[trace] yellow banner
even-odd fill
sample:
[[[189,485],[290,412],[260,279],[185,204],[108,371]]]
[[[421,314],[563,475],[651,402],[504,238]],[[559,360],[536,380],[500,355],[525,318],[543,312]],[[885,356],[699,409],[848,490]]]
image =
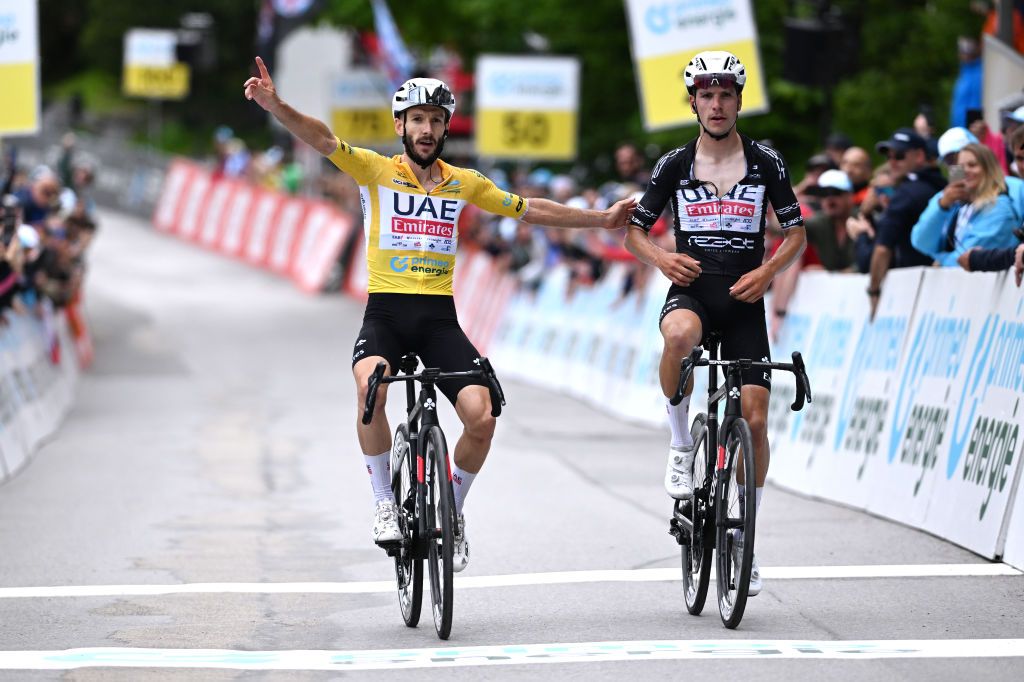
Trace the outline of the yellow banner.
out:
[[[570,160],[575,158],[577,149],[577,113],[573,111],[518,111],[484,110],[476,113],[476,148],[479,155],[508,158]]]
[[[38,130],[37,110],[38,97],[37,88],[36,65],[32,63],[0,64],[0,83],[3,83],[3,100],[0,106],[0,134],[33,133]]]
[[[126,64],[123,73],[123,91],[125,95],[157,99],[181,99],[188,95],[190,82],[190,71],[188,65],[183,63],[176,63],[169,66],[138,65]]]
[[[682,72],[695,53],[693,49],[641,59],[638,66],[646,128],[652,130],[697,123],[696,117],[691,111]],[[767,100],[763,85],[763,78],[757,76],[755,70],[761,68],[755,39],[748,39],[736,42],[718,44],[704,48],[733,52],[745,65],[748,77],[742,96],[742,115],[767,111]]]
[[[394,118],[390,109],[386,107],[378,109],[355,109],[335,108],[331,110],[331,127],[336,136],[340,139],[350,143],[361,144],[385,144],[390,143],[397,139],[394,127]]]

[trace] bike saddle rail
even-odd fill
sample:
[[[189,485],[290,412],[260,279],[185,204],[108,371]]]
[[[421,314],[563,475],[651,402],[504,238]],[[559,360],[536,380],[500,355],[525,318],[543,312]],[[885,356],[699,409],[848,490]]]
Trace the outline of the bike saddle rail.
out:
[[[720,360],[716,361],[702,360],[703,348],[697,345],[692,353],[681,361],[680,370],[680,379],[675,393],[670,400],[671,405],[678,405],[682,399],[687,384],[695,367],[712,364],[724,366],[734,365],[744,368],[754,368],[787,371],[794,374],[796,389],[796,399],[791,405],[791,411],[800,411],[806,403],[814,402],[809,379],[801,353],[797,351],[792,352],[792,363],[762,362],[744,359],[734,360]]]
[[[451,379],[471,377],[482,378],[486,381],[491,400],[491,416],[499,417],[506,402],[503,390],[490,362],[485,356],[474,360],[479,369],[457,372],[441,372],[434,368],[426,368],[418,373],[411,373],[394,376],[384,376],[388,365],[383,361],[379,361],[368,380],[368,389],[361,421],[364,425],[371,424],[378,390],[381,384],[426,380],[432,383]]]

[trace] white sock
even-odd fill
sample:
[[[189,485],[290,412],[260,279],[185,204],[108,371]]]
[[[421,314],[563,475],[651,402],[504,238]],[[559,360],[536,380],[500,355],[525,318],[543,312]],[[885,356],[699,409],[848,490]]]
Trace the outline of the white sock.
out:
[[[763,487],[756,487],[755,490],[756,495],[755,506],[758,511],[759,511],[760,506],[764,489]]]
[[[367,469],[370,476],[374,497],[375,504],[382,501],[395,501],[391,488],[390,459],[390,451],[377,455],[364,455]]]
[[[678,405],[672,406],[668,398],[666,398],[666,408],[671,434],[671,440],[670,447],[676,449],[684,449],[692,446],[692,440],[688,423],[688,409],[690,401],[690,396],[685,396]]]
[[[456,514],[462,513],[464,502],[470,488],[477,474],[468,472],[455,465],[452,471],[452,479],[455,502]]]

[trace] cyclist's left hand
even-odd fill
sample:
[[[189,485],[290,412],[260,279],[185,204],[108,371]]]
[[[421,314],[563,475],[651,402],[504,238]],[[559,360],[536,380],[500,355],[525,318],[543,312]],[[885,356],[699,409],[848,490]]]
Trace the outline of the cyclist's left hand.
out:
[[[637,204],[636,200],[632,198],[627,198],[617,202],[603,213],[605,213],[603,228],[611,230],[622,228],[627,225]]]
[[[729,290],[730,295],[735,299],[742,302],[753,303],[762,299],[772,280],[772,273],[762,266],[743,275],[737,281]]]

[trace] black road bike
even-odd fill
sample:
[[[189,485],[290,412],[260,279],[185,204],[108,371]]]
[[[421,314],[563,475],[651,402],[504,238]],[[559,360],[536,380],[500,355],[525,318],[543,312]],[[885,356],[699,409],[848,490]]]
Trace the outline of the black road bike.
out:
[[[503,392],[489,361],[483,357],[476,359],[477,369],[458,372],[442,372],[436,368],[425,368],[416,375],[418,361],[416,354],[407,354],[401,359],[399,376],[385,376],[386,362],[379,362],[368,380],[368,391],[362,417],[362,424],[371,423],[379,385],[397,382],[406,382],[407,413],[405,421],[395,431],[390,460],[393,491],[398,509],[398,520],[403,537],[396,542],[380,544],[394,560],[400,608],[405,624],[412,628],[418,624],[421,610],[424,560],[428,563],[434,624],[439,639],[447,639],[451,632],[453,613],[453,552],[457,521],[451,478],[451,467],[445,436],[438,422],[436,385],[439,381],[469,377],[484,378],[489,388],[493,416],[498,417],[505,402]],[[418,397],[415,388],[415,381],[421,385]]]
[[[710,359],[702,359],[703,349],[697,346],[681,363],[679,385],[671,402],[678,405],[695,367],[709,367],[707,412],[696,415],[691,426],[691,435],[696,448],[693,466],[693,496],[689,499],[675,501],[669,530],[682,549],[682,570],[686,608],[691,615],[699,615],[703,610],[709,585],[712,551],[716,549],[716,578],[720,616],[725,626],[730,629],[738,627],[745,610],[754,551],[756,511],[755,462],[751,430],[741,411],[741,371],[750,368],[793,372],[796,383],[796,397],[791,409],[796,412],[812,399],[810,384],[800,352],[792,352],[792,363],[763,362],[746,359],[719,360],[720,336],[712,333],[709,337]],[[742,555],[735,564],[732,559],[736,532],[741,529],[744,537]],[[725,401],[724,419],[719,427],[718,404]],[[725,385],[718,384],[718,367],[725,375]],[[744,503],[741,508],[738,491],[741,485],[744,489]]]

